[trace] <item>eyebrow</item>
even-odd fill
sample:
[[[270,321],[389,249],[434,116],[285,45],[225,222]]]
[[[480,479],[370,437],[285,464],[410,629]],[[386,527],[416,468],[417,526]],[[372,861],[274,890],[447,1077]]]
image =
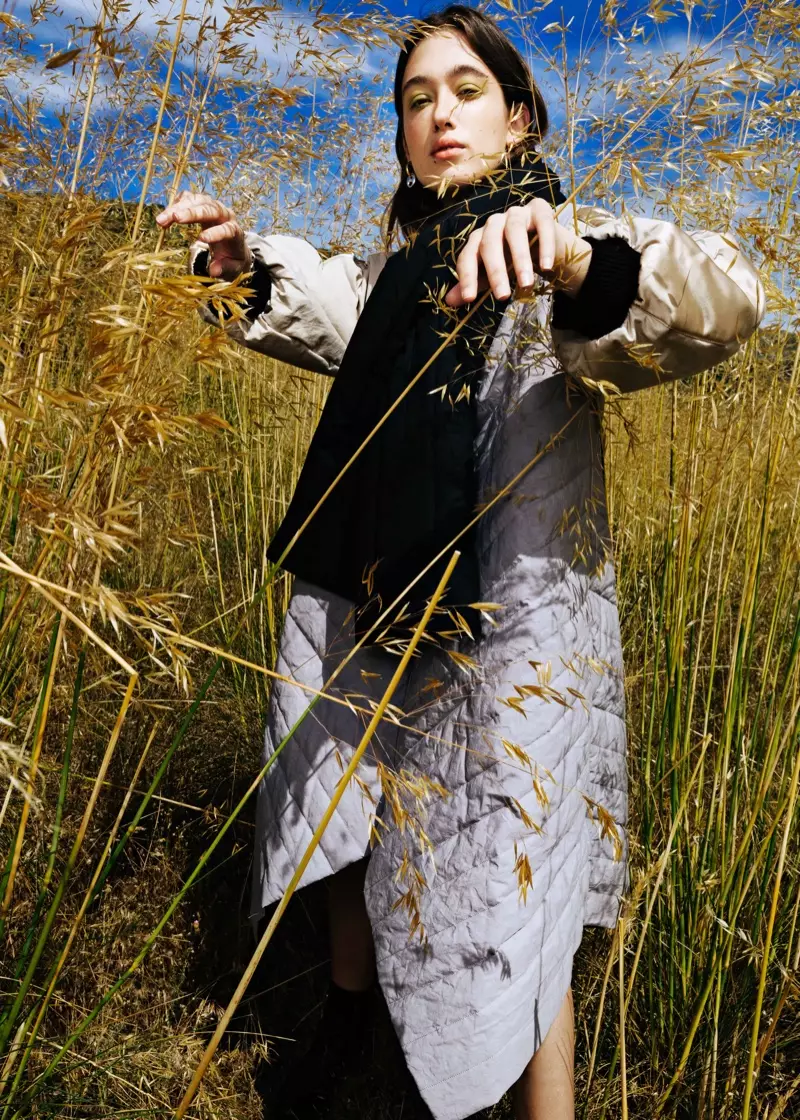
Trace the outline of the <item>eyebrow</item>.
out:
[[[448,79],[456,77],[469,75],[484,79],[488,78],[488,74],[480,70],[469,64],[463,63],[450,70],[445,76]],[[409,79],[404,83],[403,90],[403,94],[412,86],[427,84],[433,84],[433,79],[423,75],[418,75]]]

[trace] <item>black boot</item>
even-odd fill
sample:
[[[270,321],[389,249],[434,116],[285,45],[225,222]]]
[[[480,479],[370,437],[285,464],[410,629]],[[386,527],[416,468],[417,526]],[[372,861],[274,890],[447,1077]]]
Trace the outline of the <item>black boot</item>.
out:
[[[346,1080],[369,1071],[373,1061],[376,1015],[376,993],[374,988],[361,992],[349,992],[331,981],[320,1021],[310,1046],[304,1054],[288,1063],[282,1086],[273,1102],[267,1100],[264,1114],[265,1120],[331,1120],[336,1103],[342,1104],[347,1094]]]

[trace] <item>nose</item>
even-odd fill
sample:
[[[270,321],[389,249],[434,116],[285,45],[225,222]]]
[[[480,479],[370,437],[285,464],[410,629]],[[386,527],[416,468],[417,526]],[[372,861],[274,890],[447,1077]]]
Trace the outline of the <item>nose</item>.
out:
[[[454,127],[451,117],[458,102],[449,91],[438,96],[434,108],[434,115],[433,119],[435,130],[440,131],[448,127],[450,128]]]

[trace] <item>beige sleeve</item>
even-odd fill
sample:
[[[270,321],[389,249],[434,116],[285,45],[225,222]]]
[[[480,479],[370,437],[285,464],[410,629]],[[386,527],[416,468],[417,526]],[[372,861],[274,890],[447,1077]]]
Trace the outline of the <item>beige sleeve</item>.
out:
[[[619,219],[605,211],[588,207],[577,210],[578,232],[597,238],[619,235],[642,254],[638,293],[622,325],[607,335],[591,341],[570,330],[551,330],[556,354],[563,368],[594,387],[614,391],[628,392],[691,375],[711,367],[731,356],[754,331],[765,313],[765,293],[757,272],[730,237],[706,231],[685,232],[670,222],[627,215]],[[571,224],[572,214],[565,212],[560,219]]]
[[[243,345],[282,361],[314,372],[331,375],[336,373],[358,317],[386,259],[384,253],[372,253],[361,259],[352,254],[339,254],[324,260],[312,245],[300,238],[278,234],[265,236],[247,232],[246,239],[251,251],[269,271],[271,282],[270,300],[264,312],[253,321],[241,321],[227,326],[229,335]],[[190,251],[190,267],[206,246],[196,241]],[[205,304],[201,312],[205,319],[215,325],[220,323],[209,306]]]

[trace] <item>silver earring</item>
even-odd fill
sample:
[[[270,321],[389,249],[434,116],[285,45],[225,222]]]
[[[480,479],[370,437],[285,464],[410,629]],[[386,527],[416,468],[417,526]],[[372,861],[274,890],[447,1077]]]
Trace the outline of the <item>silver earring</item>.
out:
[[[409,164],[407,166],[406,187],[411,188],[416,184],[416,177]]]

